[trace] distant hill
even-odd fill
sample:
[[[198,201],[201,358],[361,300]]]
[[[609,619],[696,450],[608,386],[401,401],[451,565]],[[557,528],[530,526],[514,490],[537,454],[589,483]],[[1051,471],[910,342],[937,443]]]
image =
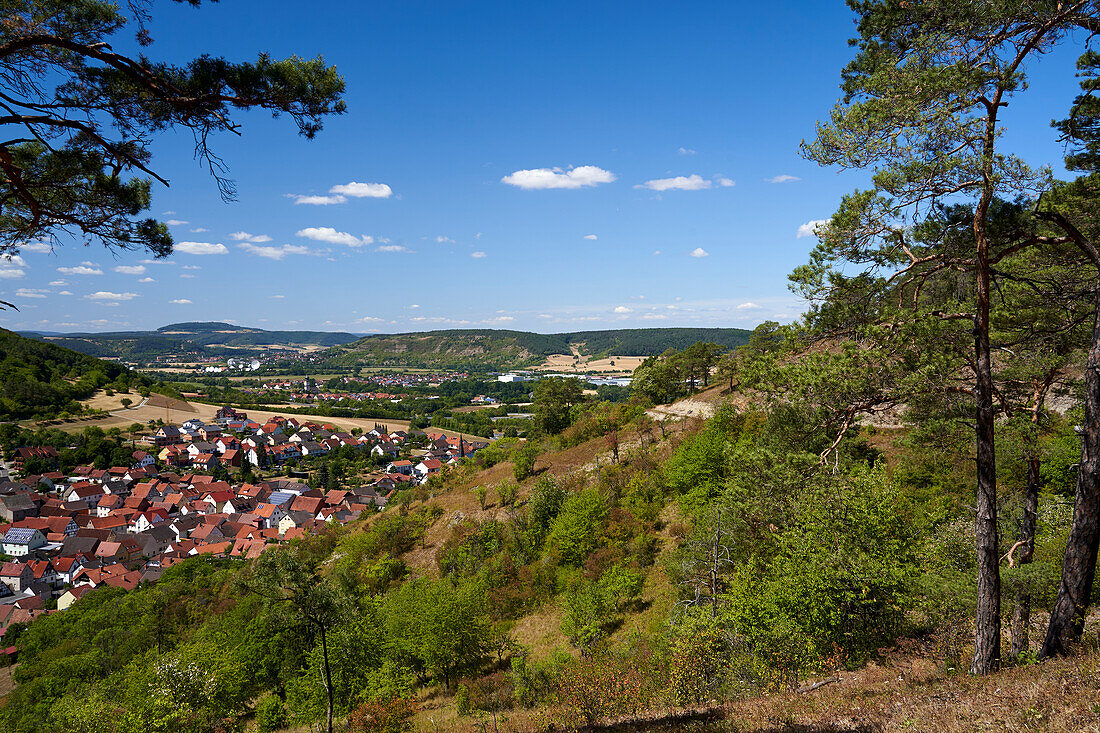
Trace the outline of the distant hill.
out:
[[[679,351],[698,341],[710,341],[732,349],[747,342],[751,331],[729,328],[664,328],[599,330],[552,334],[490,329],[465,329],[362,336],[345,332],[301,331],[272,331],[220,322],[185,322],[165,325],[153,331],[51,334],[25,332],[28,337],[59,345],[93,356],[145,363],[167,355],[215,356],[228,357],[270,346],[326,348],[323,359],[333,366],[512,369],[537,365],[553,354],[570,354],[574,349],[584,356],[653,356],[673,347]]]
[[[330,347],[355,341],[360,335],[342,332],[302,331],[271,331],[219,322],[185,322],[164,326],[154,331],[91,333],[45,334],[26,332],[26,336],[48,341],[98,358],[116,358],[137,362],[151,361],[159,356],[171,354],[192,354],[196,356],[230,356],[267,346],[304,347]]]
[[[681,350],[698,341],[710,341],[731,349],[747,343],[751,332],[743,329],[701,328],[653,328],[589,331],[555,334],[542,334],[519,331],[483,329],[450,330],[367,336],[354,342],[331,349],[326,355],[333,364],[373,366],[448,368],[476,367],[494,369],[512,369],[537,365],[553,354],[569,354],[575,348],[584,356],[649,356],[659,354],[670,348]]]
[[[36,417],[53,417],[62,412],[79,412],[80,406],[76,401],[88,398],[100,387],[124,377],[134,376],[134,385],[143,380],[120,364],[103,361],[69,349],[23,336],[0,328],[0,421]]]

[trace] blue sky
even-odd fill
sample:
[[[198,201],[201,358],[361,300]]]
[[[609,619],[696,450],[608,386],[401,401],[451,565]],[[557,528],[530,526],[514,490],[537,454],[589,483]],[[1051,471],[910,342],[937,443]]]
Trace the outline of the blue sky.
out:
[[[156,264],[142,254],[67,243],[51,252],[26,250],[15,261],[0,264],[0,296],[22,310],[0,314],[4,327],[64,331],[145,329],[185,320],[219,320],[260,327],[387,332],[463,327],[495,327],[552,332],[614,327],[689,326],[752,327],[765,319],[792,320],[801,309],[786,287],[786,274],[804,261],[814,241],[799,227],[832,214],[841,196],[866,180],[864,174],[821,169],[799,157],[799,144],[836,102],[840,69],[851,56],[852,15],[842,2],[468,2],[464,0],[314,3],[234,0],[196,9],[165,2],[154,3],[152,58],[181,62],[204,52],[244,61],[263,50],[276,57],[322,55],[346,78],[348,113],[329,120],[313,142],[297,137],[292,121],[253,111],[239,116],[244,135],[214,141],[239,189],[237,202],[223,203],[211,178],[193,158],[190,133],[164,135],[154,144],[154,168],[172,183],[155,187],[153,213],[172,224],[178,253]],[[1064,113],[1077,89],[1072,65],[1080,48],[1066,48],[1033,66],[1030,89],[1005,111],[1007,144],[1033,163],[1057,163],[1062,155],[1048,121]],[[129,51],[129,33],[115,47]]]

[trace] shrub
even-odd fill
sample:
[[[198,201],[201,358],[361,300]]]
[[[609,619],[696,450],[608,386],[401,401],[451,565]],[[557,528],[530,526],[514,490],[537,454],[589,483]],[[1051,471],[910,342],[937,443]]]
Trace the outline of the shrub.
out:
[[[394,698],[385,702],[373,702],[364,704],[349,714],[347,721],[347,730],[352,733],[405,733],[413,728],[412,719],[416,711],[416,701],[405,698]]]
[[[258,730],[262,733],[272,733],[286,727],[288,721],[286,708],[284,702],[276,695],[269,693],[259,699],[256,706],[256,718]]]

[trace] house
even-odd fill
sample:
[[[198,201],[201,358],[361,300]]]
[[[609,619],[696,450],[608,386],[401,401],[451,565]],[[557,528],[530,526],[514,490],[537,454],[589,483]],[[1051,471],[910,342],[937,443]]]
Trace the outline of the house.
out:
[[[414,469],[414,464],[408,460],[401,460],[392,462],[386,466],[386,473],[397,473],[405,475],[409,475],[413,473]]]
[[[283,508],[277,505],[268,503],[260,503],[256,507],[253,513],[260,518],[262,529],[266,529],[277,528],[286,514]]]
[[[9,494],[0,496],[0,518],[7,522],[16,522],[38,514],[38,506],[33,497],[25,492],[17,494]]]
[[[35,550],[46,545],[46,538],[39,530],[31,528],[23,528],[13,527],[3,536],[2,545],[3,553],[12,557],[25,557]]]
[[[239,468],[242,463],[242,456],[240,451],[236,449],[227,449],[220,455],[220,463],[225,466]]]
[[[400,451],[399,447],[387,440],[387,441],[380,442],[372,447],[371,452],[371,456],[381,457],[383,456],[391,458],[396,458]]]
[[[428,459],[422,461],[414,467],[415,474],[422,479],[424,479],[431,475],[438,473],[442,470],[442,464],[440,460],[436,459]]]
[[[27,564],[12,561],[4,563],[0,569],[0,582],[5,586],[13,593],[20,593],[30,586],[34,579],[32,568]]]
[[[73,577],[85,564],[85,556],[81,553],[70,556],[61,556],[53,559],[52,564],[55,570],[57,577],[57,582],[63,585],[67,585],[72,583]]]
[[[169,516],[167,512],[162,509],[152,509],[138,513],[133,516],[129,524],[129,532],[136,534],[149,530],[169,520]]]
[[[133,452],[132,457],[134,462],[131,468],[147,468],[155,466],[155,458],[147,452],[138,450]]]
[[[14,466],[18,471],[22,471],[26,461],[32,459],[39,459],[51,464],[55,464],[59,456],[58,451],[51,446],[36,446],[32,447],[21,447],[16,450],[13,457],[13,462]]]
[[[90,511],[96,506],[104,494],[102,486],[88,483],[78,483],[69,488],[63,495],[63,499],[67,502],[83,502]]]
[[[221,462],[217,455],[210,453],[203,453],[193,456],[192,463],[194,467],[213,472],[217,467],[221,465]]]
[[[95,588],[91,585],[81,585],[68,590],[59,597],[56,608],[60,611],[66,610],[75,602],[86,595]]]
[[[167,425],[159,428],[153,435],[153,442],[156,447],[163,447],[180,442],[182,434],[180,430],[174,426]]]

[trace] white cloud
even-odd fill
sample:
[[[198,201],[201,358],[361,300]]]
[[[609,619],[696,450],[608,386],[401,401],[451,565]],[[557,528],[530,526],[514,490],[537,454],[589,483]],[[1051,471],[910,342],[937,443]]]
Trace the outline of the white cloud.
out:
[[[487,257],[486,253],[482,251],[476,251],[471,253],[471,257],[477,259],[481,259]]]
[[[73,295],[73,293],[69,291],[65,290],[58,292],[58,295],[65,296],[69,296]]]
[[[328,193],[359,198],[389,198],[393,192],[389,185],[381,183],[361,183],[353,181],[346,184],[334,185]]]
[[[797,231],[796,238],[802,238],[814,236],[818,227],[828,224],[830,220],[826,219],[821,219],[819,220],[811,220],[799,226]]]
[[[141,275],[146,273],[146,267],[142,265],[126,266],[128,265],[120,265],[113,268],[114,271],[118,273],[132,275]]]
[[[148,258],[139,261],[142,263],[147,265],[151,264],[164,265],[175,266],[177,263],[171,260],[163,259],[152,259]]]
[[[640,317],[644,320],[667,320],[668,316],[667,314],[655,313],[645,313]]]
[[[127,301],[140,296],[138,294],[129,292],[121,293],[116,293],[108,291],[97,291],[84,297],[90,300],[115,302],[120,301]]]
[[[150,277],[145,277],[138,280],[139,283],[151,283],[156,282],[154,278]]]
[[[308,195],[286,194],[294,200],[295,204],[316,205],[330,205],[347,203],[348,197],[359,198],[389,198],[393,193],[391,188],[387,184],[377,183],[361,183],[353,181],[346,184],[338,184],[330,188],[329,195]]]
[[[187,270],[201,270],[202,268],[201,266],[195,265],[184,265],[183,264],[182,269]]]
[[[184,298],[178,299],[173,299],[168,302],[171,304],[192,304],[192,300]]]
[[[618,306],[614,309],[614,313],[623,314],[631,313],[632,309],[628,307],[624,306]]]
[[[709,252],[700,247],[693,250],[689,253],[690,256],[696,258],[703,258],[709,256]]]
[[[591,240],[594,241],[598,240],[598,236],[594,234],[588,234],[590,235],[585,235],[583,238],[587,240]]]
[[[410,309],[419,309],[421,306],[418,304],[412,304],[407,307]]]
[[[787,174],[781,174],[764,180],[769,183],[780,183],[795,182],[801,180],[799,177]]]
[[[684,155],[695,155],[697,151],[693,149],[689,149],[681,146],[678,150],[679,154]]]
[[[346,232],[341,232],[331,227],[307,227],[296,232],[296,236],[303,237],[316,241],[353,247],[357,247],[372,243],[374,238],[368,236],[362,238]]]
[[[341,204],[347,202],[347,198],[342,195],[329,196],[319,195],[303,195],[287,194],[287,196],[293,198],[296,205],[324,205]]]
[[[221,255],[228,254],[230,250],[220,243],[210,243],[185,241],[177,243],[174,247],[175,251],[182,252],[194,255]]]
[[[193,274],[187,273],[182,273],[180,276],[181,279],[193,279],[197,277]]]
[[[165,223],[170,226],[178,226],[185,225],[190,223],[189,221],[174,219],[168,219]]]
[[[275,294],[275,295],[268,296],[273,299],[284,299],[285,297],[284,295],[280,294]]]
[[[660,250],[656,250],[653,252],[653,256],[658,256],[662,254],[662,251]]]
[[[103,271],[98,266],[90,265],[90,263],[85,263],[78,266],[68,267],[58,267],[57,271],[63,274],[70,275],[102,275]]]
[[[384,322],[383,318],[374,317],[370,316],[365,316],[355,321],[358,322],[367,323]]]
[[[736,182],[732,179],[722,176],[720,176],[715,179],[720,187],[732,187],[736,185]]]
[[[47,283],[53,287],[59,287],[67,285],[67,281],[63,280],[54,280]]]
[[[439,235],[434,239],[438,243],[455,243],[455,240],[449,237],[443,235]]]
[[[50,291],[40,289],[20,288],[15,291],[15,296],[26,298],[46,298]]]
[[[25,276],[25,272],[21,269],[7,268],[0,267],[0,279],[18,279]]]
[[[34,243],[30,243],[24,244],[19,247],[20,251],[34,253],[48,253],[53,251],[53,250],[50,244],[43,242],[36,242]]]
[[[736,307],[737,310],[741,310],[760,309],[761,306],[752,302],[746,302],[738,305]]]
[[[678,176],[670,178],[660,179],[653,179],[641,184],[636,185],[635,188],[644,188],[656,191],[677,190],[685,190],[690,191],[707,189],[712,186],[712,182],[696,174],[688,176]]]
[[[273,241],[271,237],[267,235],[253,235],[247,232],[242,231],[229,234],[229,238],[235,241],[245,241],[253,243],[261,243]]]
[[[203,233],[208,231],[208,229],[203,227],[198,227],[188,230],[192,233]]]
[[[19,254],[4,254],[0,256],[0,263],[6,266],[21,267],[28,267],[25,261]]]
[[[375,252],[394,253],[407,252],[411,251],[402,245],[382,245],[376,248]]]
[[[285,244],[280,246],[260,246],[245,242],[239,245],[240,248],[250,254],[275,260],[281,260],[288,255],[307,255],[312,253],[310,249],[306,246]]]
[[[519,170],[501,179],[504,183],[528,190],[551,189],[574,189],[594,186],[615,181],[617,177],[612,173],[596,166],[579,166],[566,171],[560,168],[546,168]]]

